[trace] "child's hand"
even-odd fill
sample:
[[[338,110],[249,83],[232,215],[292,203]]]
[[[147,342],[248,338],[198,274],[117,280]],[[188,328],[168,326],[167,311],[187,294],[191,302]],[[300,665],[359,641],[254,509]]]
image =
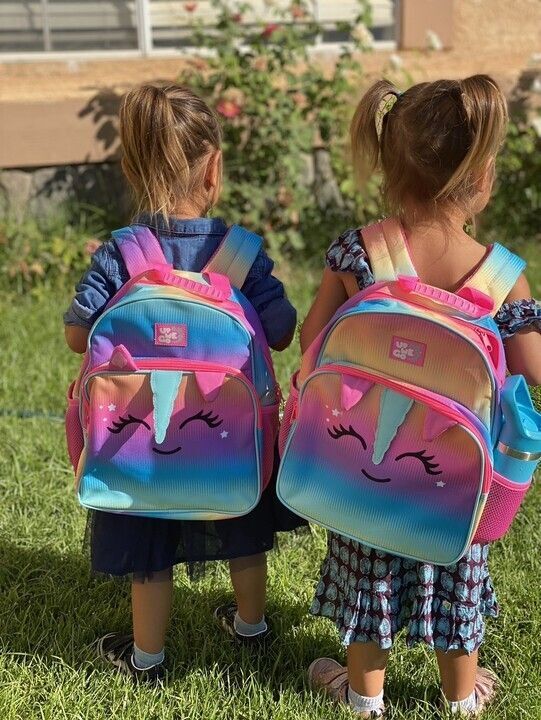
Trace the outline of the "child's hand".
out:
[[[65,325],[65,337],[67,345],[73,352],[81,354],[85,353],[87,346],[87,342],[89,331],[87,328],[75,325]]]

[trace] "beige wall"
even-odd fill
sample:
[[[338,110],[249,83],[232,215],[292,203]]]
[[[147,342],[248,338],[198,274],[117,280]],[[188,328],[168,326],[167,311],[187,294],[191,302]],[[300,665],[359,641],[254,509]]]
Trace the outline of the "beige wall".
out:
[[[455,37],[454,46],[458,52],[497,54],[501,56],[506,53],[515,54],[518,50],[526,56],[535,52],[541,52],[541,0],[455,0],[454,19],[455,26],[454,33]]]
[[[129,60],[77,61],[0,65],[0,167],[21,167],[104,161],[114,152],[111,112],[120,95],[132,84],[143,80],[178,77],[181,59],[140,59]],[[532,55],[541,53],[541,0],[402,0],[404,11],[412,14],[421,29],[417,32],[421,43],[428,28],[438,32],[438,21],[442,37],[448,30],[450,16],[452,23],[452,35],[447,44],[452,47],[439,52],[429,51],[425,48],[395,51],[404,61],[404,68],[416,81],[441,77],[462,77],[479,72],[491,73],[509,93],[525,69],[532,66]],[[389,67],[391,53],[376,51],[362,58],[369,77],[378,76]]]
[[[506,92],[510,93],[524,71],[541,65],[541,0],[402,0],[403,12],[417,18],[418,28],[416,35],[421,40],[426,37],[426,30],[431,29],[438,33],[449,47],[437,52],[420,47],[414,50],[398,49],[395,54],[403,60],[403,70],[416,81],[437,79],[442,77],[457,78],[479,73],[487,73],[494,76]],[[363,64],[371,78],[389,70],[389,59],[393,53],[373,53],[364,58]],[[452,24],[452,39],[447,43],[449,16]],[[396,80],[400,81],[401,73],[395,73]],[[427,6],[432,6],[431,12],[427,12]]]

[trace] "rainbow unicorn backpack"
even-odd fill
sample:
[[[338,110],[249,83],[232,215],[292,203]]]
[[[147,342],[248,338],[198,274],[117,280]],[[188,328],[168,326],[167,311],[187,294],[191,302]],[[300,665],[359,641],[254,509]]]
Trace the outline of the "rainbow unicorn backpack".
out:
[[[87,508],[146,516],[181,519],[220,519],[244,515],[256,506],[272,472],[280,396],[266,339],[255,310],[239,290],[261,247],[262,238],[234,225],[202,273],[179,272],[167,264],[158,240],[147,227],[133,225],[112,233],[131,278],[111,300],[91,329],[81,372],[69,391],[66,424],[69,455],[75,470],[79,502]]]
[[[457,561],[472,542],[494,541],[506,532],[530,484],[536,462],[530,463],[528,477],[510,478],[498,473],[496,450],[503,421],[501,399],[509,383],[522,377],[507,378],[504,349],[493,317],[525,267],[525,262],[498,244],[493,246],[482,264],[455,295],[418,281],[399,222],[389,219],[361,230],[363,242],[376,281],[343,305],[305,353],[300,371],[304,380],[298,392],[294,383],[286,408],[280,439],[282,459],[276,488],[281,501],[294,512],[333,531],[380,550],[416,560],[444,565]],[[531,421],[537,415],[531,406]]]

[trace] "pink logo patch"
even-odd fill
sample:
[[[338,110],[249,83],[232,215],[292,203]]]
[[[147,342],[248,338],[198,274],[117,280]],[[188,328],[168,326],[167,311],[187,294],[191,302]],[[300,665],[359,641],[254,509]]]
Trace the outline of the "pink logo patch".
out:
[[[187,334],[187,327],[185,324],[155,323],[154,344],[164,346],[186,347],[188,343]]]
[[[424,364],[426,351],[426,344],[395,336],[392,339],[389,357],[404,362],[418,366],[423,366]]]

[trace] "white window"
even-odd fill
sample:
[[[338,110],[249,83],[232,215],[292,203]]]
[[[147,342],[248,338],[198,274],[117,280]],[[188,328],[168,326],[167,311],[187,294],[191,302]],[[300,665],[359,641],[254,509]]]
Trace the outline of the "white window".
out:
[[[135,10],[136,0],[0,0],[0,53],[75,51],[79,52],[101,50],[138,50],[138,40]]]
[[[359,5],[355,0],[317,0],[315,3],[317,15],[320,22],[327,29],[324,33],[323,41],[343,41],[347,39],[343,34],[332,29],[334,24],[338,21],[350,21],[358,13]],[[371,31],[376,42],[394,42],[396,29],[395,13],[397,4],[396,0],[371,0],[371,14],[372,24]]]
[[[0,0],[0,57],[40,56],[45,53],[72,52],[79,54],[101,52],[105,53],[128,52],[135,54],[182,50],[194,45],[189,26],[195,14],[211,27],[216,17],[210,0],[80,0]],[[341,20],[350,21],[356,16],[359,7],[356,0],[312,0],[315,15],[323,25],[324,31],[317,41],[324,44],[342,42],[348,38],[333,28],[336,22]],[[398,0],[372,0],[372,30],[376,43],[394,42],[396,27],[395,11]],[[253,0],[253,11],[242,18],[242,22],[248,25],[268,18],[269,9],[263,0]],[[291,0],[276,0],[274,5],[291,6]]]

